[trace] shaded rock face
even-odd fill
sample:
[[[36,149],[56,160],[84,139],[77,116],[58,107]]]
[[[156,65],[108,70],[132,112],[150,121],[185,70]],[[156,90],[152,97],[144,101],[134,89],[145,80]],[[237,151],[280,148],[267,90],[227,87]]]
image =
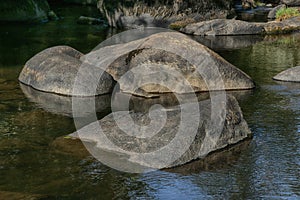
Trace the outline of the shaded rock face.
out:
[[[294,82],[300,82],[300,66],[296,66],[296,67],[291,68],[284,71],[280,73],[274,77],[272,78],[275,80],[281,81]]]
[[[281,3],[285,4],[289,6],[300,6],[300,0],[281,0]]]
[[[142,96],[149,97],[154,94],[172,92],[180,94],[195,92],[219,90],[226,89],[226,90],[249,89],[256,87],[250,77],[243,72],[226,61],[211,50],[186,36],[182,34],[174,32],[163,32],[138,40],[123,44],[104,47],[87,54],[85,57],[89,64],[99,67],[109,73],[117,81],[120,86],[121,91]],[[105,62],[101,62],[106,58]]]
[[[191,104],[184,104],[179,107],[175,107],[166,110],[159,108],[151,113],[129,112],[115,112],[98,121],[88,125],[75,133],[70,136],[80,137],[93,156],[108,164],[116,165],[118,159],[123,160],[119,169],[127,170],[131,171],[141,169],[140,166],[135,169],[136,165],[140,165],[146,167],[168,168],[182,165],[196,159],[203,158],[208,154],[214,151],[222,149],[227,146],[232,145],[252,136],[247,124],[244,119],[238,103],[235,98],[228,95],[224,102],[226,105],[224,110],[225,114],[220,114],[218,121],[220,121],[221,129],[216,128],[211,118],[212,108],[211,100],[205,100],[195,104],[201,112],[201,118],[197,120],[199,116],[196,110],[190,110]],[[166,167],[161,159],[148,159],[146,153],[151,153],[161,149],[175,139],[176,140],[180,130],[184,130],[184,138],[192,137],[191,143],[184,143],[187,141],[177,141],[181,145],[188,145],[182,155]],[[185,109],[189,110],[189,114],[190,120],[182,123],[182,112],[186,111]],[[163,152],[164,158],[171,158],[178,152],[172,151]],[[126,120],[128,115],[139,128],[130,127],[130,123]],[[196,126],[196,136],[191,136],[190,127]],[[135,129],[138,134],[146,137],[135,137]],[[168,119],[163,119],[162,111]],[[114,145],[106,141],[108,138]],[[99,124],[103,132],[99,131]],[[128,126],[128,131],[123,128]],[[164,123],[161,128],[162,120]],[[128,169],[127,167],[133,167]]]
[[[11,22],[35,22],[45,20],[49,19],[48,18],[48,13],[50,10],[47,0],[11,0],[7,1],[2,1],[0,5],[0,21]]]
[[[105,17],[106,16],[110,26],[117,27],[153,26],[166,27],[171,23],[175,21],[182,20],[189,18],[193,18],[198,21],[203,20],[219,18],[225,18],[232,13],[233,1],[231,0],[207,1],[209,0],[190,0],[186,1],[182,0],[151,0],[147,1],[137,0],[119,1],[103,0],[99,0],[98,7]]]
[[[222,35],[247,35],[270,34],[274,34],[287,33],[295,31],[300,30],[300,17],[294,17],[279,22],[277,21],[273,21],[265,23],[248,22],[237,20],[219,19],[202,22],[190,24],[179,30],[182,32],[187,34],[196,35],[213,35],[217,36]]]
[[[19,76],[19,81],[36,89],[41,91],[72,96],[92,96],[102,94],[110,93],[114,82],[110,75],[101,70],[101,69],[90,66],[83,66],[80,58],[83,54],[73,48],[66,46],[57,46],[45,50],[39,53],[27,61]],[[73,91],[74,84],[76,77],[80,73],[84,73],[85,77],[80,84],[76,86],[77,89]],[[97,90],[90,89],[88,86],[97,83]],[[82,71],[78,71],[81,67]]]

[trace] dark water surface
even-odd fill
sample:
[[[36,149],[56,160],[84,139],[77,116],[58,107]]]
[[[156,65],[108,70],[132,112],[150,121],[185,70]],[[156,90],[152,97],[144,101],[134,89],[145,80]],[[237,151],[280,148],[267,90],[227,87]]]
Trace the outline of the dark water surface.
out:
[[[300,34],[274,37],[240,37],[196,38],[218,52],[226,59],[249,74],[255,81],[258,89],[246,95],[242,95],[239,99],[245,118],[254,134],[253,140],[242,144],[219,155],[220,162],[215,161],[213,156],[207,163],[195,162],[173,170],[155,172],[143,174],[130,174],[119,172],[103,165],[84,153],[73,154],[71,149],[61,151],[58,138],[75,131],[73,120],[67,115],[51,112],[51,102],[38,104],[26,97],[21,90],[17,78],[22,66],[31,56],[48,47],[61,44],[69,45],[85,53],[89,51],[111,34],[109,30],[96,26],[84,26],[76,24],[76,19],[81,15],[87,15],[96,12],[91,8],[71,7],[64,9],[58,7],[55,11],[65,18],[61,20],[37,25],[1,25],[0,35],[0,200],[14,196],[21,199],[21,195],[42,195],[37,197],[41,199],[135,199],[136,197],[160,199],[298,199],[300,195],[300,85],[275,82],[271,78],[281,71],[293,66],[300,65]],[[48,106],[45,110],[43,104]],[[78,149],[78,144],[73,146]]]

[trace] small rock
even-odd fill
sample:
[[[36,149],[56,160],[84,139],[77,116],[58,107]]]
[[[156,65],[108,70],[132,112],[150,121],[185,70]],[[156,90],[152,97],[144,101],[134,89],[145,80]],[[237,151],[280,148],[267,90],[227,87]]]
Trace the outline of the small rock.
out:
[[[52,10],[48,12],[48,18],[49,20],[53,20],[54,21],[59,19],[59,18],[56,14],[55,12],[54,14],[54,10],[53,12]]]
[[[296,67],[291,68],[284,71],[280,73],[274,77],[272,78],[275,80],[281,81],[294,82],[300,82],[300,66],[296,66]]]
[[[276,15],[277,11],[283,8],[286,8],[286,5],[284,4],[280,5],[279,5],[274,8],[270,11],[268,15],[268,19],[275,19],[276,17]]]

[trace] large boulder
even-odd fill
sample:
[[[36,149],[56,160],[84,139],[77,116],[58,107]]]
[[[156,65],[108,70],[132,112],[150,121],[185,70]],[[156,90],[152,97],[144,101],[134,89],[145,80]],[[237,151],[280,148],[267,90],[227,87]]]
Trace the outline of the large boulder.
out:
[[[161,32],[145,38],[122,44],[107,46],[91,52],[85,56],[85,60],[91,65],[99,67],[109,73],[118,83],[123,92],[149,97],[153,94],[172,92],[180,94],[193,92],[197,92],[217,90],[229,90],[250,89],[255,87],[251,78],[246,74],[226,61],[221,57],[206,47],[191,39],[187,36],[183,34],[175,32]]]
[[[100,69],[92,66],[85,66],[79,58],[84,55],[73,48],[66,46],[57,46],[55,47],[49,48],[37,54],[27,61],[19,76],[19,81],[36,89],[41,91],[72,96],[91,96],[110,93],[114,84],[112,77],[108,74]],[[85,78],[81,80],[80,85],[76,85],[76,90],[73,90],[76,77],[83,72]],[[89,88],[90,85],[94,85],[97,84],[97,90]]]
[[[12,0],[8,1],[2,1],[0,4],[0,21],[13,22],[34,22],[38,21],[47,20],[48,18],[48,13],[50,10],[47,0]]]
[[[275,80],[281,81],[294,82],[300,82],[300,66],[295,66],[297,67],[290,68],[280,73],[274,77],[272,78]]]
[[[137,0],[117,1],[105,0],[99,0],[98,6],[101,12],[106,18],[110,26],[117,27],[124,27],[147,26],[153,26],[168,27],[169,24],[176,21],[183,20],[188,18],[192,18],[197,21],[204,20],[220,18],[225,18],[229,15],[233,13],[233,0],[217,0],[219,1],[201,0],[186,1],[178,0],[153,0],[149,1]]]
[[[266,34],[278,34],[294,32],[300,30],[300,16],[296,17],[294,17],[281,21],[272,21],[265,24],[264,29]]]
[[[288,6],[300,6],[300,0],[281,0],[281,3],[286,4]]]
[[[218,19],[207,21],[196,23],[191,24],[181,29],[181,32],[183,32],[187,34],[198,35],[245,35],[262,34],[264,31],[264,25],[261,23],[251,23],[239,20]]]
[[[70,135],[72,137],[79,137],[93,156],[108,165],[117,169],[134,172],[140,172],[148,168],[168,168],[178,166],[206,156],[210,153],[221,149],[252,137],[252,133],[249,129],[236,99],[231,96],[227,96],[223,101],[213,107],[211,99],[206,100],[193,104],[183,104],[177,107],[166,109],[160,108],[154,109],[151,113],[122,111],[113,113],[96,122],[90,124]],[[213,108],[221,112],[215,119],[212,118]],[[188,120],[186,120],[183,113],[188,113]],[[169,148],[176,143],[176,149]],[[193,108],[198,107],[200,111],[200,116],[198,109]],[[132,121],[128,122],[128,116]],[[166,120],[163,116],[167,116]]]

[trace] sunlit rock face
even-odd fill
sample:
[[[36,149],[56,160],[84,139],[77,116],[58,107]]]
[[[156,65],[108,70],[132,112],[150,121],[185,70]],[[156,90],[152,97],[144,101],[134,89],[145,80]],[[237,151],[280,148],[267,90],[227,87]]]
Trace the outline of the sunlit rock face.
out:
[[[146,97],[152,97],[155,95],[172,92],[179,94],[184,94],[194,92],[200,92],[218,90],[234,90],[251,89],[255,87],[253,80],[246,74],[225,60],[214,52],[183,34],[175,32],[165,32],[152,35],[142,39],[122,44],[107,46],[91,52],[84,56],[90,65],[98,67],[110,74],[119,85],[121,91],[128,93]]]
[[[34,22],[38,21],[47,20],[48,18],[48,13],[50,10],[47,0],[12,0],[8,1],[2,1],[0,4],[0,21],[9,22]]]
[[[110,93],[114,84],[112,77],[101,69],[83,64],[80,58],[84,54],[68,46],[56,46],[44,50],[34,56],[26,62],[19,76],[19,81],[26,85],[30,86],[41,91],[71,96],[91,96]],[[82,78],[78,84],[74,85],[77,76],[82,74]],[[93,84],[97,88],[91,88]]]
[[[179,166],[199,158],[203,158],[210,153],[241,141],[253,136],[246,122],[236,99],[229,95],[220,104],[216,105],[219,113],[216,118],[212,117],[216,107],[212,106],[212,100],[210,99],[201,101],[194,104],[183,104],[179,106],[167,109],[161,108],[153,109],[148,113],[131,111],[133,112],[123,111],[115,112],[107,116],[100,120],[90,124],[70,135],[72,137],[79,137],[83,142],[93,156],[112,167],[120,170],[140,172],[148,168],[166,168]],[[184,117],[187,110],[189,114],[187,119]],[[199,107],[200,114],[196,109],[192,107]],[[172,145],[176,145],[175,149],[171,149]]]
[[[107,0],[98,0],[98,7],[103,15],[105,15],[110,25],[114,27],[124,27],[147,26],[153,26],[166,27],[172,22],[183,20],[188,18],[192,18],[197,21],[201,21],[209,19],[221,18],[225,18],[231,14],[232,14],[233,0],[220,0],[216,1],[200,0],[150,0],[146,1],[138,0],[130,0],[122,2],[114,0],[115,1]]]
[[[281,81],[294,82],[300,82],[300,66],[295,66],[297,67],[290,68],[280,73],[274,77],[272,78],[275,80]]]

